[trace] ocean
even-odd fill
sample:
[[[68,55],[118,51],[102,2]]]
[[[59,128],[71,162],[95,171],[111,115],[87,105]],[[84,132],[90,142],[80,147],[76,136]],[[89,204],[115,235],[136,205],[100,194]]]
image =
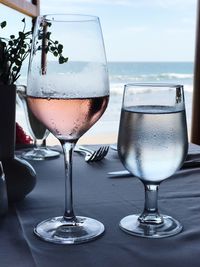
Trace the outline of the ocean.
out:
[[[192,90],[193,72],[193,62],[109,62],[108,65],[111,87],[112,91],[114,90],[113,85],[116,89],[123,84],[134,82],[162,82],[179,83],[187,86],[186,90]]]
[[[107,110],[101,118],[85,135],[88,136],[99,136],[100,139],[102,135],[103,136],[110,136],[116,140],[116,138],[118,131],[122,99],[124,85],[128,83],[141,82],[161,82],[181,84],[184,86],[186,108],[188,131],[190,134],[191,120],[191,106],[192,102],[193,80],[193,62],[108,62],[109,77],[110,83],[110,98]],[[24,76],[22,76],[23,81]]]
[[[192,62],[108,62],[109,75],[110,83],[110,99],[108,107],[105,113],[101,119],[99,123],[97,121],[97,126],[92,126],[95,128],[90,132],[105,132],[105,130],[109,134],[118,132],[119,123],[123,92],[124,85],[128,83],[141,82],[171,83],[180,84],[184,86],[185,99],[188,131],[190,134],[191,120],[191,106],[192,102],[193,80],[193,68],[194,66]]]

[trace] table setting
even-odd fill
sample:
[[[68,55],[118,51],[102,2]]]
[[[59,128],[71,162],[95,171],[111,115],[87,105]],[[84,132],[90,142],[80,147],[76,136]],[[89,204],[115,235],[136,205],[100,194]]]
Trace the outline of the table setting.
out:
[[[42,137],[47,128],[60,142],[60,146],[48,146],[47,150],[57,152],[56,156],[39,159],[26,157],[34,178],[31,189],[19,199],[8,201],[8,211],[0,218],[1,248],[0,265],[25,267],[64,266],[76,267],[89,266],[103,267],[118,266],[150,266],[163,267],[171,265],[178,267],[199,266],[200,240],[200,146],[189,143],[187,128],[183,85],[159,83],[139,83],[125,84],[123,96],[117,144],[79,146],[79,140],[101,117],[109,104],[109,80],[104,43],[99,17],[84,15],[54,15],[39,16],[35,23],[29,65],[27,85],[24,89],[22,101],[26,101],[26,106],[44,127]],[[31,146],[15,147],[15,156],[22,160]],[[6,169],[3,161],[2,172]],[[9,168],[5,173],[5,182],[8,172]]]

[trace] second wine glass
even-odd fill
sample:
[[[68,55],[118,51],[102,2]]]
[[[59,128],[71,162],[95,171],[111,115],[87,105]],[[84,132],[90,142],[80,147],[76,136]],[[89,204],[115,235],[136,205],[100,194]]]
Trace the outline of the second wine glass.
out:
[[[103,40],[99,19],[97,17],[84,15],[47,15],[38,17],[35,27],[33,38],[33,42],[28,74],[27,99],[29,107],[33,113],[46,127],[52,133],[58,138],[63,148],[65,163],[65,208],[64,215],[48,219],[37,225],[34,230],[35,234],[44,240],[55,243],[64,244],[72,244],[86,242],[96,238],[104,232],[104,225],[98,220],[82,216],[76,216],[73,208],[72,173],[72,152],[75,145],[78,140],[101,116],[104,112],[107,106],[109,98],[109,86],[107,66]]]
[[[46,146],[46,139],[50,133],[46,127],[37,119],[28,106],[26,97],[25,93],[26,91],[26,87],[24,86],[18,86],[17,88],[17,92],[16,99],[18,104],[23,110],[25,115],[27,127],[28,127],[28,131],[33,141],[33,143],[34,147],[29,149],[28,151],[22,153],[21,157],[27,160],[42,160],[59,157],[60,153],[57,151],[50,149]]]

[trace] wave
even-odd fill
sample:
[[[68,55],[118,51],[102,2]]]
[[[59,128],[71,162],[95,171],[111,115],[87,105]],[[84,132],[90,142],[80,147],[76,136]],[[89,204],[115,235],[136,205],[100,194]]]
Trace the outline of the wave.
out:
[[[123,93],[125,83],[116,83],[110,82],[110,91],[113,96],[116,96],[120,95],[120,97]],[[193,85],[191,84],[184,84],[183,87],[184,85],[184,90],[185,92],[192,93],[193,91]]]
[[[177,79],[175,78],[180,79],[193,79],[193,74],[188,74],[184,73],[180,74],[182,73],[162,73],[160,76],[164,78],[168,78],[171,79],[169,78],[175,79],[173,78]]]
[[[115,75],[110,75],[110,81],[113,82],[120,82],[124,81],[133,82],[150,81],[148,80],[160,81],[167,80],[167,81],[180,79],[183,80],[192,80],[193,78],[193,74],[189,73],[160,73],[158,74],[149,74],[133,75],[135,74],[127,75],[119,75],[113,74]]]

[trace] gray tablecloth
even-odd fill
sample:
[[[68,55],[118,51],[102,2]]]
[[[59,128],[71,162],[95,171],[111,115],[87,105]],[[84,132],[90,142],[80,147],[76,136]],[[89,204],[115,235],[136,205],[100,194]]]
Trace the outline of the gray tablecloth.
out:
[[[183,224],[184,230],[178,235],[162,239],[146,239],[132,236],[120,231],[118,224],[121,218],[127,215],[142,211],[144,202],[144,191],[141,182],[135,178],[109,178],[106,172],[122,169],[122,166],[115,151],[110,150],[108,156],[101,162],[89,164],[85,163],[82,156],[74,154],[74,206],[76,214],[91,217],[101,221],[106,227],[105,233],[101,238],[88,243],[77,245],[55,245],[39,240],[33,233],[33,227],[39,222],[50,217],[64,214],[64,169],[63,156],[57,159],[38,162],[30,161],[37,173],[37,184],[34,190],[21,202],[10,208],[8,215],[0,221],[0,267],[30,267],[34,266],[43,267],[112,267],[150,267],[167,267],[171,266],[180,267],[200,267],[199,257],[200,253],[200,167],[184,169],[180,170],[171,178],[163,182],[160,187],[159,200],[159,208],[162,213],[173,216]],[[194,157],[200,157],[200,147],[195,146],[189,151],[195,154]]]

